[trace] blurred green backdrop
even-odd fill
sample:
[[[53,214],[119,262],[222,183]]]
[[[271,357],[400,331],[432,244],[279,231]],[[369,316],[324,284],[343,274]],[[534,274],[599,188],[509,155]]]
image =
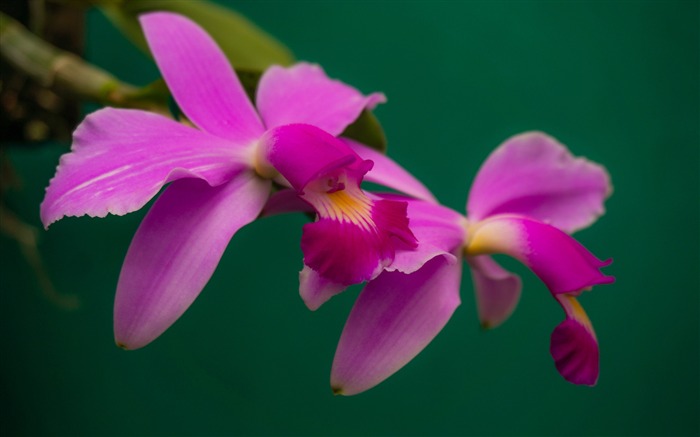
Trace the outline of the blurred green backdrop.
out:
[[[121,261],[143,213],[103,219],[66,218],[41,235],[41,249],[54,282],[62,292],[77,294],[83,303],[77,311],[63,311],[44,299],[15,242],[2,236],[0,328],[2,334],[0,431],[5,435],[402,435],[697,435],[699,431],[699,142],[699,5],[698,1],[634,2],[389,2],[236,1],[228,3],[288,45],[300,59],[321,63],[329,74],[366,91],[384,90],[390,102],[376,111],[386,131],[391,155],[423,180],[445,204],[462,211],[470,181],[486,155],[505,138],[528,129],[546,130],[575,152],[608,166],[615,188],[604,217],[576,237],[600,257],[616,259],[606,272],[617,276],[616,284],[598,288],[581,299],[597,330],[601,347],[601,378],[595,389],[570,385],[558,375],[548,352],[549,334],[564,315],[532,273],[510,263],[524,278],[524,296],[513,318],[496,330],[483,332],[478,328],[470,276],[463,277],[463,303],[442,333],[418,358],[377,388],[352,398],[334,397],[327,382],[335,346],[357,289],[335,298],[315,313],[307,311],[297,293],[302,216],[267,218],[243,229],[232,242],[211,282],[185,316],[152,345],[132,353],[119,350],[112,341],[112,302]],[[97,12],[88,15],[88,58],[128,82],[145,84],[159,76],[156,68]],[[22,193],[11,193],[7,203],[25,219],[39,227],[38,205],[65,144],[30,150],[12,149],[10,156],[25,182]]]

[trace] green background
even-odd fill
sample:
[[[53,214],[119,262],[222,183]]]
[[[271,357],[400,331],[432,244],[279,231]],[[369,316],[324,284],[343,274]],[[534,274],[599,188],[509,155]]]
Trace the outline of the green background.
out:
[[[0,329],[2,333],[0,430],[3,435],[227,435],[697,435],[699,431],[699,139],[699,2],[278,2],[242,1],[232,5],[289,46],[300,59],[321,63],[329,74],[366,91],[384,90],[390,102],[375,111],[387,132],[390,154],[425,182],[443,203],[462,212],[470,182],[486,155],[508,136],[528,130],[546,130],[575,152],[607,166],[615,187],[604,217],[576,237],[599,257],[616,259],[605,271],[617,277],[616,284],[598,287],[581,298],[601,339],[601,377],[595,388],[573,386],[558,376],[548,351],[549,334],[564,315],[535,276],[513,262],[508,264],[524,277],[524,297],[510,321],[488,333],[478,329],[471,279],[465,273],[462,286],[463,303],[441,334],[409,365],[374,389],[355,397],[333,397],[327,380],[336,343],[358,289],[346,292],[313,313],[306,310],[297,292],[302,216],[273,217],[251,224],[235,236],[210,283],[188,312],[158,340],[140,351],[124,352],[113,345],[112,303],[121,261],[144,211],[122,217],[65,219],[41,234],[41,247],[50,275],[61,292],[77,294],[83,305],[76,311],[61,310],[44,298],[15,242],[2,236]],[[159,75],[149,60],[126,42],[97,12],[88,15],[88,58],[126,81],[145,84]],[[8,204],[30,223],[39,226],[38,205],[65,144],[30,150],[12,149],[10,156],[25,182],[23,190],[9,195]]]

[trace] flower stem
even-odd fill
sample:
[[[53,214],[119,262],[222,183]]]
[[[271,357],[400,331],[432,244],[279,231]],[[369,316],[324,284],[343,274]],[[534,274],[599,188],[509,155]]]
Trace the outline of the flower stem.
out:
[[[13,66],[31,77],[44,87],[51,88],[60,93],[66,93],[78,96],[81,99],[111,106],[146,109],[158,113],[169,114],[166,97],[150,88],[141,89],[121,81],[109,73],[85,61],[74,54],[59,49],[36,36],[18,22],[0,11],[0,55]]]

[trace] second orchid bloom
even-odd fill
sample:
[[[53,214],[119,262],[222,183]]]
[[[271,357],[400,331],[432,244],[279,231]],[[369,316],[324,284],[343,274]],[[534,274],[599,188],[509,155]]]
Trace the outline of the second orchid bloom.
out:
[[[615,280],[599,271],[611,261],[601,261],[566,233],[588,226],[604,211],[603,204],[611,192],[609,177],[604,168],[585,159],[573,157],[567,149],[549,136],[534,132],[513,137],[494,151],[481,168],[470,191],[466,216],[439,205],[419,200],[409,200],[408,214],[412,229],[421,245],[440,248],[443,252],[410,275],[387,272],[368,284],[357,300],[343,331],[333,363],[331,383],[337,393],[354,394],[369,389],[394,373],[419,353],[443,328],[460,302],[461,257],[465,258],[472,271],[479,313],[483,327],[495,327],[511,315],[520,297],[521,283],[518,277],[502,268],[490,255],[503,254],[513,257],[529,268],[541,279],[564,310],[566,319],[552,333],[550,350],[561,376],[574,384],[595,385],[599,372],[599,354],[596,335],[588,318],[576,298],[594,285],[610,283]]]
[[[385,100],[383,94],[364,95],[350,86],[328,78],[318,66],[301,63],[289,68],[270,67],[261,78],[253,105],[220,48],[198,25],[181,16],[165,12],[144,15],[141,21],[150,49],[170,90],[191,126],[145,111],[106,108],[88,116],[75,131],[72,151],[63,156],[40,209],[45,227],[65,216],[124,214],[140,209],[165,186],[131,242],[118,282],[114,311],[115,340],[122,348],[139,349],[158,337],[184,313],[210,279],[229,241],[238,230],[260,216],[293,211],[313,212],[317,220],[304,226],[301,243],[304,259],[299,290],[306,305],[313,310],[352,284],[367,282],[345,325],[333,363],[331,382],[335,393],[354,394],[369,389],[390,376],[418,354],[445,325],[460,302],[461,259],[465,259],[473,274],[481,324],[493,328],[510,316],[520,297],[520,278],[500,267],[489,255],[497,253],[509,255],[521,261],[541,279],[564,310],[566,319],[552,333],[551,350],[558,371],[572,383],[593,385],[597,381],[599,356],[595,332],[577,299],[581,292],[613,280],[599,271],[605,265],[567,234],[591,224],[603,211],[603,202],[611,191],[609,177],[603,167],[571,155],[567,149],[543,133],[529,133],[512,138],[496,150],[483,165],[470,192],[466,216],[438,204],[424,185],[387,157],[340,134],[364,111]],[[364,179],[392,188],[402,194],[369,193],[360,187]]]

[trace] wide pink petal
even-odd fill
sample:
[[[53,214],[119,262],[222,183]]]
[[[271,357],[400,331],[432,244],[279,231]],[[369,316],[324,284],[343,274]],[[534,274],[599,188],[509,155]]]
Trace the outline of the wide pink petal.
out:
[[[202,178],[210,185],[215,186],[224,183],[244,168],[242,150],[235,148],[236,144],[175,122],[165,117],[144,111],[107,108],[88,115],[75,131],[71,152],[62,156],[55,177],[51,180],[40,208],[42,221],[46,227],[63,216],[77,216],[86,215],[103,217],[109,213],[122,215],[139,209],[155,195],[167,182],[186,177]]]
[[[471,227],[466,253],[471,256],[496,253],[507,254],[524,263],[541,279],[553,294],[574,293],[595,285],[615,282],[614,278],[603,274],[600,269],[610,264],[613,260],[601,261],[579,243],[567,234],[555,227],[526,217],[503,215],[491,217]]]
[[[257,88],[256,104],[265,124],[269,128],[295,123],[304,123],[316,126],[335,136],[340,135],[349,124],[355,121],[364,109],[370,109],[386,100],[383,94],[377,92],[366,97],[356,89],[337,80],[330,79],[319,65],[299,63],[290,67],[271,66],[263,75]]]
[[[226,247],[236,231],[256,218],[266,201],[271,182],[262,180],[249,171],[237,176],[227,184],[211,187],[201,180],[187,179],[175,182],[165,190],[155,203],[141,224],[131,243],[122,268],[116,294],[114,312],[114,331],[117,344],[127,349],[136,349],[144,346],[159,336],[181,316],[202,290],[213,273]]]
[[[604,201],[612,192],[609,176],[605,168],[584,158],[574,157],[567,148],[548,135],[540,132],[531,132],[512,137],[496,149],[486,160],[479,171],[471,188],[467,205],[468,217],[476,222],[492,215],[509,213],[525,215],[553,225],[567,232],[571,232],[588,226],[604,213]]]
[[[460,261],[443,257],[437,257],[430,261],[421,270],[409,275],[397,272],[385,272],[368,284],[357,300],[343,330],[334,359],[331,374],[331,387],[336,394],[353,395],[374,387],[404,366],[426,347],[446,324],[460,303],[459,290],[462,269]]]
[[[238,144],[248,144],[253,142],[263,133],[264,129],[259,117],[225,55],[210,36],[200,26],[183,16],[168,12],[155,12],[139,16],[150,49],[169,88],[182,111],[195,125],[212,134],[225,138],[236,140]]]
[[[385,155],[373,149],[355,141],[347,138],[340,138],[362,158],[366,160],[371,160],[374,164],[371,171],[366,174],[365,179],[367,181],[376,183],[422,200],[433,202],[438,202],[433,195],[421,182],[397,163]]]
[[[520,299],[522,282],[520,277],[504,269],[491,257],[487,255],[482,255],[467,258],[472,274],[475,290],[478,315],[483,328],[494,328],[500,325],[513,313]]]
[[[555,296],[566,312],[567,319],[556,327],[551,336],[550,352],[555,361],[555,365],[560,374],[568,381],[575,384],[592,386],[596,384],[599,376],[599,350],[597,338],[587,315],[574,296],[564,294]]]

